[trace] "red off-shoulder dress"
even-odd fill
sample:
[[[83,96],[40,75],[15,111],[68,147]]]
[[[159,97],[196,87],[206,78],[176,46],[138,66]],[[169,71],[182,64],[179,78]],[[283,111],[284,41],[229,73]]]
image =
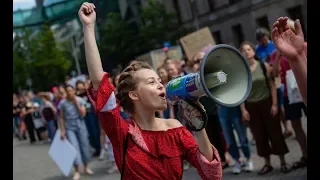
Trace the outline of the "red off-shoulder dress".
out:
[[[102,127],[112,143],[115,161],[121,171],[123,164],[123,152],[124,144],[127,133],[130,133],[128,141],[125,159],[123,179],[151,180],[181,180],[183,173],[183,160],[186,160],[196,168],[202,179],[209,180],[222,180],[222,169],[219,155],[216,149],[212,146],[214,154],[214,159],[210,162],[199,152],[197,143],[192,135],[184,126],[170,129],[166,131],[151,131],[143,130],[137,125],[133,119],[125,120],[120,116],[120,108],[113,92],[114,88],[112,84],[108,81],[109,74],[105,73],[98,90],[94,90],[91,85],[88,91],[89,97],[99,117]]]

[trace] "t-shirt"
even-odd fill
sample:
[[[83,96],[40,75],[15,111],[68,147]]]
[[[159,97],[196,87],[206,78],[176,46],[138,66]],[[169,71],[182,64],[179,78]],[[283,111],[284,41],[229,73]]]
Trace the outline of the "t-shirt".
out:
[[[270,90],[266,81],[266,77],[267,78],[264,72],[263,67],[264,63],[262,63],[258,62],[258,63],[255,70],[252,73],[252,88],[248,97],[246,101],[251,103],[258,102],[259,102],[266,99],[270,97]]]
[[[272,41],[270,40],[267,46],[263,46],[259,44],[257,44],[256,49],[256,54],[260,59],[263,62],[267,59],[270,54],[276,49]]]
[[[58,106],[60,110],[62,110],[64,113],[64,117],[65,121],[78,119],[80,118],[80,114],[76,106],[73,102],[71,102],[67,99],[62,99]],[[80,97],[76,96],[77,101],[81,104],[80,105],[84,106],[87,103]]]

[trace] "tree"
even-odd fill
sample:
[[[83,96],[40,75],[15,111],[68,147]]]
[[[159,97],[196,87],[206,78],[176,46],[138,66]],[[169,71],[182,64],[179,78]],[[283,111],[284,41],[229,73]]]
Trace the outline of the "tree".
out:
[[[21,35],[23,36],[16,36],[15,41],[14,39],[13,54],[13,87],[14,91],[16,91],[20,88],[22,89],[26,89],[27,87],[26,83],[27,77],[31,76],[30,75],[28,71],[30,64],[25,60],[27,59],[26,54],[27,51],[25,47],[27,47],[24,45],[28,42],[23,42],[23,40],[27,38],[24,37],[31,35],[30,31],[26,31]]]
[[[141,28],[141,34],[146,44],[149,48],[158,49],[162,47],[163,42],[168,41],[175,45],[177,40],[188,32],[179,24],[176,13],[168,13],[164,5],[158,1],[152,0],[148,0],[148,6],[143,7],[141,10],[141,17],[144,23],[144,24]]]
[[[72,64],[72,57],[69,52],[63,50],[58,48],[52,32],[49,25],[45,24],[39,30],[39,32],[32,36],[31,36],[30,30],[24,30],[23,35],[16,40],[17,44],[13,51],[14,61],[14,75],[16,82],[14,85],[14,89],[17,89],[20,85],[21,89],[26,87],[25,83],[27,78],[31,78],[33,83],[33,88],[41,90],[46,90],[52,85],[60,82],[64,82],[64,78]]]
[[[128,59],[132,58],[133,54],[133,49],[131,49],[135,46],[133,45],[136,40],[135,33],[132,29],[130,29],[128,24],[126,21],[122,20],[120,14],[111,12],[112,13],[108,13],[106,22],[102,25],[101,36],[101,45],[100,49],[103,56],[111,56],[118,64],[122,64],[126,63]]]
[[[167,13],[165,6],[157,1],[148,0],[148,5],[141,9],[141,18],[144,24],[136,29],[134,21],[129,24],[128,21],[122,19],[120,13],[108,13],[107,18],[105,23],[101,24],[100,38],[101,40],[100,50],[102,57],[110,57],[118,64],[125,65],[135,57],[156,49],[162,48],[163,42],[170,41],[174,46],[181,36],[182,37],[188,32],[180,26],[175,13]]]

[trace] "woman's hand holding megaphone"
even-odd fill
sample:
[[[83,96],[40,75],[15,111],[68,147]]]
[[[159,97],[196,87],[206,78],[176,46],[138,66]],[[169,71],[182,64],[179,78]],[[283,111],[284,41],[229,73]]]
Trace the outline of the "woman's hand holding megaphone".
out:
[[[196,131],[203,130],[201,129],[205,128],[207,121],[207,115],[206,117],[204,106],[200,103],[198,99],[197,100],[193,100],[187,99],[189,100],[180,99],[179,97],[175,97],[175,99],[178,104],[178,109],[179,113],[178,113],[180,117],[177,119],[183,119],[186,123],[186,125],[189,130]]]

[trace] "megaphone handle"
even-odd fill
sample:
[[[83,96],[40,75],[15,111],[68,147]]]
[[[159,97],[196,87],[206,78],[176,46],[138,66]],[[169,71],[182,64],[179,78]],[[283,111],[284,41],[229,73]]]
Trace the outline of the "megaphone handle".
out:
[[[183,100],[193,107],[193,108],[197,109],[200,113],[203,121],[204,122],[203,126],[199,129],[197,129],[190,125],[190,122],[187,122],[186,124],[187,128],[193,131],[200,131],[204,128],[206,127],[208,119],[207,115],[205,110],[195,103],[193,99],[187,98],[180,98]]]

